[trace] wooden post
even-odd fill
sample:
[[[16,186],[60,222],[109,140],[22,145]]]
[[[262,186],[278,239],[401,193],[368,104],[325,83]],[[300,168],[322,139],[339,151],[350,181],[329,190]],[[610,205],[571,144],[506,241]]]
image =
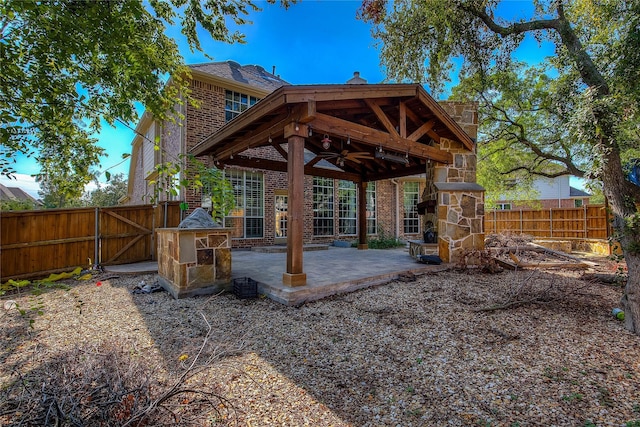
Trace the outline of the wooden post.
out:
[[[358,210],[357,214],[358,232],[358,250],[368,250],[367,235],[367,228],[366,205],[366,198],[367,182],[362,181],[357,184],[358,188]]]
[[[301,286],[306,285],[306,275],[303,271],[303,252],[304,218],[304,137],[309,134],[307,127],[297,123],[291,123],[285,127],[284,135],[288,140],[288,157],[287,166],[289,197],[288,203],[287,246],[287,254],[286,271],[283,275],[283,284],[290,286]]]

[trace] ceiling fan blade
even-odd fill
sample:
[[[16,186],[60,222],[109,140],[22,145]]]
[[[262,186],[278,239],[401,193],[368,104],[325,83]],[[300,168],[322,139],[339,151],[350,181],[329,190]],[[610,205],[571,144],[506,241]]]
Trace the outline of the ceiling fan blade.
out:
[[[317,155],[324,158],[328,158],[341,157],[341,155],[337,153],[331,152],[322,152]]]

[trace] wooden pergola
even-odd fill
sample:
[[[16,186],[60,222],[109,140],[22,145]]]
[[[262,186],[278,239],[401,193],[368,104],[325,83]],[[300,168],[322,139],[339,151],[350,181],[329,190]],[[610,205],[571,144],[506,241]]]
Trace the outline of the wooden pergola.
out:
[[[189,152],[197,156],[207,156],[218,165],[230,165],[248,168],[287,172],[289,193],[287,249],[287,264],[283,279],[284,284],[294,286],[307,284],[303,268],[304,174],[353,181],[358,187],[358,240],[360,249],[366,249],[366,203],[365,199],[367,182],[409,176],[424,173],[429,161],[448,164],[454,160],[452,154],[441,148],[441,141],[445,139],[457,141],[472,152],[475,143],[427,92],[419,84],[370,84],[356,85],[345,84],[341,85],[294,85],[281,87],[193,147]],[[267,159],[243,154],[247,149],[270,146],[281,156],[281,160]],[[314,158],[305,163],[305,151],[315,154]],[[336,168],[322,167],[321,161],[330,161]]]

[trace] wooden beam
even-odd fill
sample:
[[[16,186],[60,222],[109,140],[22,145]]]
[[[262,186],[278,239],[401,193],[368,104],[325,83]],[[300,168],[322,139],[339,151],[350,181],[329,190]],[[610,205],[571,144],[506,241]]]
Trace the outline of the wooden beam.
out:
[[[473,151],[475,144],[474,142],[455,121],[446,112],[422,87],[418,91],[418,97],[422,103],[424,103],[432,112],[458,139],[467,149]]]
[[[399,105],[399,125],[400,137],[403,138],[407,138],[407,130],[406,126],[407,120],[406,112],[407,110],[405,102],[401,101]]]
[[[284,138],[290,138],[293,136],[297,136],[304,139],[308,137],[308,126],[300,123],[296,120],[289,122],[283,129],[284,134]]]
[[[271,144],[278,153],[282,156],[285,161],[287,161],[288,157],[288,154],[286,150],[284,150],[280,144],[273,142]]]
[[[415,84],[378,84],[356,85],[347,85],[340,84],[336,85],[324,85],[320,86],[316,85],[302,86],[283,86],[286,102],[291,103],[307,102],[309,100],[315,100],[316,102],[329,101],[335,101],[359,99],[384,98],[416,97],[419,85]]]
[[[212,134],[208,136],[190,150],[190,153],[198,156],[210,153],[218,143],[232,136],[237,132],[251,123],[274,111],[285,103],[284,91],[284,87],[281,87],[237,117],[237,118],[227,123],[221,128]]]
[[[369,106],[376,116],[387,130],[393,137],[399,138],[400,136],[396,130],[394,125],[386,115],[382,109],[374,101],[369,99],[364,99],[365,103]]]
[[[232,159],[228,159],[224,161],[224,165],[233,166],[237,166],[254,169],[269,170],[279,172],[287,172],[287,166],[288,162],[242,156],[236,156]],[[323,168],[307,164],[304,168],[305,175],[315,176],[327,178],[348,180],[356,183],[361,181],[361,176],[355,173]]]
[[[426,132],[432,139],[438,143],[440,143],[441,138],[439,134],[437,134],[433,129],[433,125],[426,130]],[[420,123],[421,121],[420,117],[415,114],[412,110],[407,110],[407,116],[415,123]],[[436,123],[437,125],[437,121],[434,121],[434,127]]]
[[[288,138],[289,157],[287,173],[288,179],[288,202],[287,225],[287,248],[286,271],[283,275],[283,284],[290,286],[300,286],[306,284],[306,275],[303,270],[303,249],[304,227],[304,138],[295,135]]]
[[[248,132],[240,133],[232,139],[226,140],[233,135],[222,131],[222,130],[215,134],[208,140],[207,144],[200,144],[192,149],[191,153],[197,156],[204,154],[211,154],[218,160],[224,160],[232,154],[236,154],[254,146],[267,144],[269,138],[281,134],[287,124],[294,122],[303,123],[313,120],[315,112],[315,101],[294,106],[292,108],[277,115],[267,122]],[[237,117],[236,121],[248,111]],[[242,128],[234,128],[237,132]]]
[[[429,121],[424,123],[410,135],[406,138],[413,141],[417,141],[425,134],[431,130],[435,126],[436,122],[435,120],[431,120]]]
[[[321,113],[317,113],[316,118],[311,124],[313,128],[321,132],[328,133],[346,138],[349,136],[364,144],[397,152],[424,159],[430,159],[442,163],[450,164],[453,160],[452,154],[444,150],[414,141],[393,136],[388,133],[341,119],[326,115]]]

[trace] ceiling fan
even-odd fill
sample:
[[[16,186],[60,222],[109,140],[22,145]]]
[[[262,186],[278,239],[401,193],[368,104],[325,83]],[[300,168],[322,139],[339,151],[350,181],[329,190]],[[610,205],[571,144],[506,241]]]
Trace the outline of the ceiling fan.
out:
[[[341,167],[344,166],[345,160],[354,162],[359,164],[362,163],[360,159],[372,159],[374,158],[372,154],[366,151],[350,152],[346,149],[344,149],[341,141],[341,151],[337,153],[335,152],[325,151],[320,153],[319,156],[323,158],[328,160],[332,159],[336,159],[336,164]],[[326,134],[322,140],[322,144],[323,148],[328,149],[331,147],[331,141]]]

